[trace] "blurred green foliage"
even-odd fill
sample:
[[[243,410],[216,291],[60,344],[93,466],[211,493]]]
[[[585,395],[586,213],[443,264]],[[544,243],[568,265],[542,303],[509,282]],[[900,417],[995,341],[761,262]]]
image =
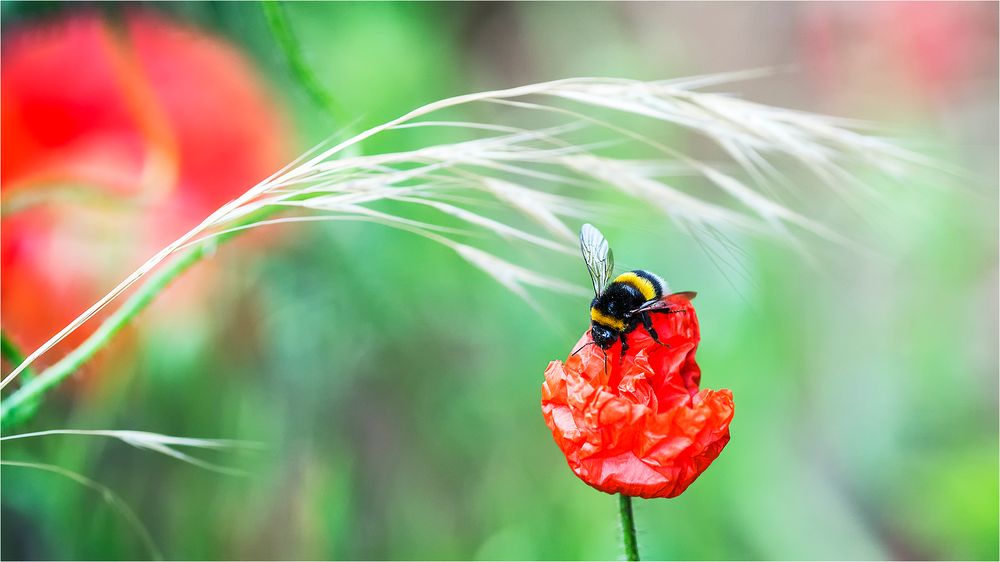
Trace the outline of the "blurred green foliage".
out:
[[[263,452],[213,454],[212,460],[247,469],[247,477],[226,477],[114,442],[72,437],[47,437],[4,444],[3,458],[50,463],[85,474],[117,491],[136,511],[168,558],[613,559],[621,556],[615,498],[590,490],[569,471],[540,416],[539,389],[547,361],[565,357],[587,321],[586,300],[538,294],[549,321],[489,278],[431,242],[372,225],[275,226],[279,244],[264,249],[238,240],[219,251],[229,290],[204,304],[216,321],[210,325],[152,326],[140,319],[138,354],[80,375],[95,381],[83,391],[51,396],[25,431],[58,428],[140,429],[181,436],[246,439],[265,443]],[[934,156],[985,175],[959,191],[928,177],[900,189],[882,180],[873,187],[891,194],[890,207],[873,212],[875,227],[829,212],[834,223],[869,242],[874,254],[815,247],[816,263],[766,241],[739,239],[747,276],[719,270],[696,245],[649,213],[603,225],[621,264],[659,271],[678,290],[697,290],[703,340],[699,353],[705,387],[733,389],[737,407],[731,442],[716,463],[679,499],[635,502],[641,551],[649,559],[867,559],[894,558],[994,559],[998,558],[997,243],[995,156],[941,149]],[[293,112],[304,150],[340,129],[360,130],[447,95],[570,75],[674,76],[703,71],[680,53],[660,56],[680,22],[662,21],[662,31],[632,36],[641,5],[310,3],[285,6],[306,58],[330,93],[356,122],[335,124],[295,82],[253,2],[145,5],[217,32],[249,51]],[[125,522],[92,491],[48,473],[3,467],[3,558],[117,559],[149,556]],[[77,7],[3,3],[5,26]],[[553,273],[585,282],[582,265],[566,260]],[[933,132],[936,115],[914,115],[908,126]],[[363,147],[370,153],[406,147],[377,139]],[[756,61],[757,66],[787,62],[779,56]],[[962,132],[939,146],[960,145]],[[716,49],[709,41],[690,49]]]

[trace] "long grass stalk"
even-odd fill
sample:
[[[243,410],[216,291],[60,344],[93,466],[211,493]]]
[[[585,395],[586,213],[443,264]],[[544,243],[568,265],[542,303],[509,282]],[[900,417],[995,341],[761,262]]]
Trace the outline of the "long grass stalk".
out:
[[[740,73],[655,82],[589,78],[569,79],[454,97],[428,104],[330,147],[309,153],[208,215],[202,222],[151,257],[101,299],[28,356],[0,381],[2,389],[56,344],[141,281],[134,293],[80,346],[0,401],[0,427],[26,420],[30,404],[68,377],[104,346],[176,278],[222,243],[248,228],[296,220],[363,220],[406,230],[442,244],[530,302],[525,286],[572,293],[581,287],[507,261],[473,244],[483,236],[575,257],[570,223],[593,217],[595,206],[585,200],[586,194],[610,187],[620,196],[659,211],[681,231],[696,237],[717,238],[726,230],[791,240],[791,228],[837,243],[849,242],[844,236],[790,208],[771,188],[789,183],[776,164],[788,159],[846,200],[872,195],[847,166],[865,165],[890,175],[921,159],[886,142],[856,132],[842,120],[765,106],[727,96],[696,92],[692,88],[748,77]],[[634,131],[595,118],[592,111],[568,109],[565,105],[617,112],[694,131],[714,141],[739,165],[734,171],[692,159]],[[545,128],[524,129],[505,125],[426,119],[432,113],[475,102],[499,104],[562,122]],[[365,155],[352,153],[366,138],[417,127],[445,128],[472,138],[399,152]],[[610,143],[627,143],[657,155],[655,160],[626,159],[601,152]],[[711,195],[690,193],[674,184],[679,171],[682,176],[698,176]],[[585,129],[611,135],[608,141],[586,143],[573,136]],[[405,213],[418,208],[440,213],[436,219],[416,220]],[[543,232],[532,232],[504,220],[513,213]],[[370,207],[382,201],[406,208],[392,213]],[[279,211],[296,216],[270,217]],[[466,230],[479,236],[466,240]],[[525,102],[527,96],[544,102]]]

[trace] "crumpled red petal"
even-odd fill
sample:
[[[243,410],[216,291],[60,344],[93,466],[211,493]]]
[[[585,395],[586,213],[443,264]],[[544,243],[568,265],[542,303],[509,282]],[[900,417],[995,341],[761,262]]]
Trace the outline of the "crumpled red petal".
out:
[[[700,335],[695,309],[684,295],[672,295],[666,298],[679,313],[652,313],[654,327],[663,345],[657,344],[641,326],[628,335],[629,349],[622,360],[620,342],[605,352],[595,345],[588,345],[564,362],[554,361],[549,364],[542,387],[542,409],[545,420],[574,473],[589,485],[603,492],[649,498],[678,496],[717,458],[730,439],[729,426],[735,410],[730,390],[699,389],[700,370],[694,358]],[[592,341],[588,330],[573,349]]]

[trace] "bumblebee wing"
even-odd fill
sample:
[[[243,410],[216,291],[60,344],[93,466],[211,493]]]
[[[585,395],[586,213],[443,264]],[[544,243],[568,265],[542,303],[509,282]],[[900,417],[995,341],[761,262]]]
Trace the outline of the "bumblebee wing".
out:
[[[663,297],[663,298],[647,301],[638,308],[630,311],[629,315],[645,312],[661,310],[667,310],[671,309],[675,306],[674,303],[669,302],[665,299],[668,297]],[[689,301],[694,299],[697,293],[692,291],[674,293],[667,296],[680,296]]]
[[[607,241],[600,231],[589,224],[584,224],[581,229],[580,236],[581,251],[593,284],[595,295],[600,295],[610,282],[614,265],[613,255]]]

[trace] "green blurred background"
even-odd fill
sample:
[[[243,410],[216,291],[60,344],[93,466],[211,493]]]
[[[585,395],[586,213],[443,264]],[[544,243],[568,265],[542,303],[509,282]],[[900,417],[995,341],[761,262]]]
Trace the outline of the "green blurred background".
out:
[[[792,67],[770,78],[721,87],[761,102],[879,122],[910,147],[966,172],[962,176],[916,173],[900,187],[878,177],[872,187],[891,194],[890,205],[859,218],[809,184],[800,187],[824,220],[872,248],[872,256],[815,243],[813,265],[791,249],[760,240],[738,238],[748,279],[720,269],[691,240],[647,213],[602,224],[622,265],[659,271],[677,290],[697,290],[703,340],[698,354],[706,388],[732,388],[737,406],[730,445],[688,491],[677,499],[636,501],[640,548],[648,559],[998,559],[997,4],[377,3],[288,4],[284,7],[308,62],[349,122],[337,122],[294,80],[257,3],[133,4],[222,37],[246,53],[288,114],[299,152],[346,126],[358,131],[445,96],[569,76],[607,76],[656,79],[760,67]],[[213,258],[225,282],[199,305],[202,316],[164,320],[174,288],[124,336],[129,343],[109,352],[43,405],[25,431],[59,428],[136,429],[181,436],[262,441],[263,451],[210,453],[211,460],[249,471],[246,477],[223,476],[113,441],[66,435],[4,443],[2,458],[55,464],[106,484],[132,506],[168,559],[616,559],[621,553],[615,498],[593,491],[570,472],[540,415],[539,388],[547,361],[564,358],[587,324],[586,299],[535,294],[556,322],[547,321],[492,279],[434,243],[375,225],[310,224],[274,227],[272,246],[237,239]],[[9,558],[128,559],[150,556],[131,528],[93,491],[49,473],[4,466],[2,553]],[[4,32],[94,6],[3,3]],[[550,273],[586,284],[582,265],[565,260]],[[674,131],[663,139],[696,156],[707,148]],[[366,153],[407,148],[385,140],[363,145]]]

